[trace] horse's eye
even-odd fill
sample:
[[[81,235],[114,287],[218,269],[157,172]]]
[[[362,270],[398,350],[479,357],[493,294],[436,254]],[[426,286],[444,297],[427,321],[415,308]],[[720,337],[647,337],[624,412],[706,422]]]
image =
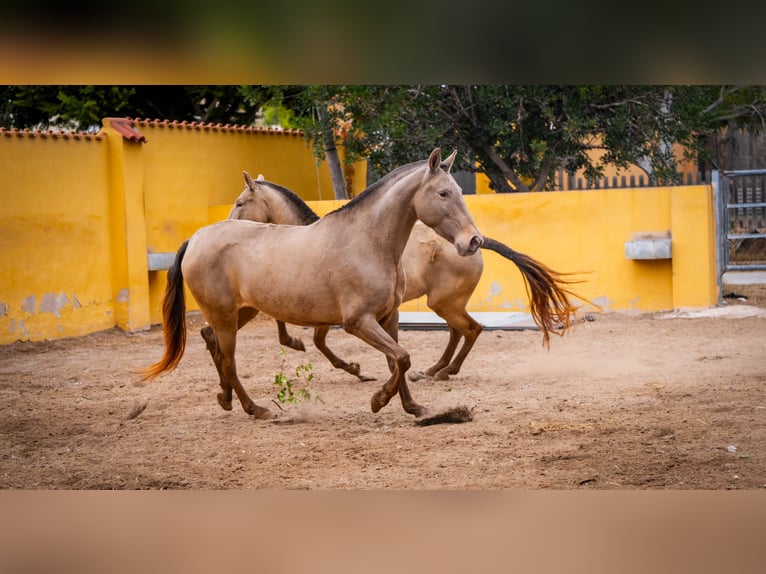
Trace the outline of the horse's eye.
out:
[[[447,190],[440,190],[438,193],[439,197],[444,198],[448,197],[449,193]]]
[[[235,204],[236,207],[242,207],[244,204],[244,202],[242,201],[237,201]]]

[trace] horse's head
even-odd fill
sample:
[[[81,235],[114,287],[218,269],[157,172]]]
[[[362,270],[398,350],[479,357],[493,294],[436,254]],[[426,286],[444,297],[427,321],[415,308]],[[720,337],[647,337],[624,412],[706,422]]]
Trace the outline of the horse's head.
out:
[[[244,219],[259,222],[292,225],[308,225],[319,219],[318,215],[296,194],[287,188],[265,180],[261,174],[254,181],[245,170],[243,173],[246,186],[244,191],[240,194],[228,216],[229,219]]]
[[[457,150],[442,162],[440,150],[438,147],[431,153],[422,182],[414,200],[415,209],[418,219],[433,229],[440,235],[455,245],[459,254],[464,256],[474,254],[483,244],[483,237],[476,227],[464,201],[461,189],[450,172]]]
[[[237,199],[228,216],[228,219],[245,219],[253,221],[268,223],[272,221],[271,209],[259,184],[254,181],[247,171],[243,171],[244,178],[246,186]],[[257,181],[262,181],[264,177],[260,174]]]

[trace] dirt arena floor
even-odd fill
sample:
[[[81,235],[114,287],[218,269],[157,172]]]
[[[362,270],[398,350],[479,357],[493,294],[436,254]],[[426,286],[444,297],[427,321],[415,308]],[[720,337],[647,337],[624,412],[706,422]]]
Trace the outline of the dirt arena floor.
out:
[[[539,331],[484,331],[460,374],[445,382],[422,381],[409,384],[415,399],[433,410],[462,405],[472,410],[472,422],[421,426],[402,410],[398,397],[376,415],[369,410],[370,395],[388,378],[384,356],[337,329],[327,339],[340,356],[358,361],[375,382],[363,382],[333,367],[310,345],[311,330],[292,327],[310,347],[305,354],[289,350],[281,357],[274,321],[260,317],[240,332],[238,348],[239,374],[255,402],[274,411],[273,421],[253,420],[236,404],[226,413],[216,404],[217,374],[198,332],[203,323],[199,315],[189,314],[189,342],[179,368],[142,387],[135,372],[160,358],[163,346],[160,328],[131,335],[113,330],[73,339],[39,343],[18,343],[0,347],[0,488],[5,489],[597,489],[766,489],[766,289],[762,286],[736,286],[746,300],[727,299],[727,306],[699,313],[599,314],[543,347]],[[447,341],[446,331],[404,330],[399,339],[412,356],[413,370],[425,369],[437,359]],[[294,375],[296,367],[310,363],[313,379],[307,386],[313,398],[277,406],[276,374]]]

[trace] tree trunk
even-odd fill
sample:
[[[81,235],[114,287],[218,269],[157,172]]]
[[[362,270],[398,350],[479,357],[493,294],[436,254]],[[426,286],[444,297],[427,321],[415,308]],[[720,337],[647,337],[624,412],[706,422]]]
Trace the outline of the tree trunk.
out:
[[[339,156],[333,135],[331,133],[325,139],[325,154],[330,172],[334,193],[335,199],[348,199],[344,175]]]
[[[482,150],[486,155],[488,162],[485,163],[486,173],[495,186],[495,191],[499,193],[506,193],[515,191],[520,192],[528,192],[529,188],[505,162],[497,153],[492,146],[487,146]],[[508,183],[509,181],[515,188],[514,190]]]
[[[530,191],[544,191],[548,180],[549,171],[551,170],[552,163],[552,159],[546,155],[543,160],[541,164],[539,174]]]
[[[509,185],[507,180],[500,171],[492,166],[484,169],[484,173],[489,179],[491,183],[491,188],[497,193],[512,193],[516,191]]]

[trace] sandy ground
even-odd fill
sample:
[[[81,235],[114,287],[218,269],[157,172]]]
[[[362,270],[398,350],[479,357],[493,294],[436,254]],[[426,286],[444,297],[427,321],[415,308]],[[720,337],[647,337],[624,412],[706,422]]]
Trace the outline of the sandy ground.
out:
[[[472,422],[422,426],[403,411],[397,396],[376,415],[369,410],[370,395],[388,378],[384,356],[338,329],[327,340],[340,356],[358,361],[375,380],[367,383],[334,368],[310,345],[311,330],[292,327],[310,347],[305,354],[289,350],[281,357],[273,320],[259,317],[239,333],[238,364],[243,383],[258,404],[269,407],[277,417],[272,421],[253,420],[237,404],[226,413],[216,404],[217,375],[199,333],[201,317],[189,314],[190,339],[179,368],[145,386],[138,386],[136,371],[161,357],[163,343],[160,329],[130,335],[114,330],[74,339],[0,346],[0,489],[724,489],[766,489],[766,287],[735,286],[748,300],[727,299],[728,305],[702,313],[596,314],[594,321],[582,323],[544,349],[539,331],[484,331],[460,373],[445,382],[422,381],[409,384],[415,399],[434,410],[463,404],[473,412]],[[412,355],[413,369],[423,369],[435,362],[447,340],[447,332],[406,330],[399,339]],[[292,376],[296,367],[310,363],[313,379],[308,386],[312,399],[276,406],[275,373]]]

